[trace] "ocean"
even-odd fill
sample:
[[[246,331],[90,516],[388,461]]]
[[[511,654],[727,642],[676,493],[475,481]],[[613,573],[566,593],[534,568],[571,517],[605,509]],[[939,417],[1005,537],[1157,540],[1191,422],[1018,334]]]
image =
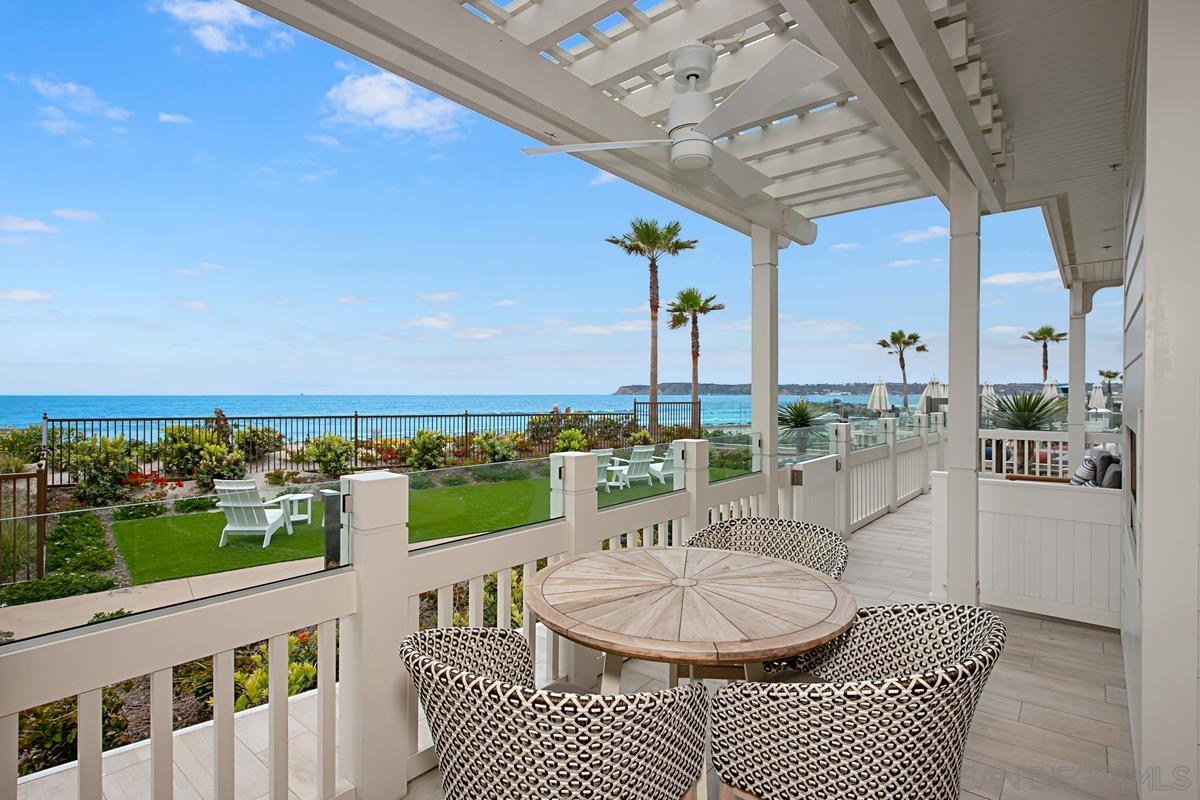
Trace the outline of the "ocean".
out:
[[[277,415],[282,416],[360,414],[437,414],[521,412],[546,412],[556,405],[563,411],[568,407],[576,411],[631,411],[634,399],[647,400],[646,396],[582,394],[534,395],[478,395],[158,395],[34,396],[0,395],[0,426],[33,424],[41,421],[43,413],[55,418],[182,417],[210,414],[214,408],[220,408],[229,416]],[[702,425],[748,424],[750,419],[750,397],[746,395],[701,396]],[[835,397],[812,395],[809,399],[826,402],[834,399],[865,406],[868,395],[840,395]],[[687,401],[690,397],[660,395],[660,400]],[[894,394],[892,403],[899,406],[903,400]],[[912,395],[909,402],[915,402],[917,395]]]

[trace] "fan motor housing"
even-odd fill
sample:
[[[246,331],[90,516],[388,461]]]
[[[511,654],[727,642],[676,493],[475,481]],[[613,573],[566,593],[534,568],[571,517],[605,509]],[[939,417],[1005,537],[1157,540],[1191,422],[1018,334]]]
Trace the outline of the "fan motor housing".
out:
[[[710,77],[716,61],[716,50],[711,46],[694,41],[685,43],[672,51],[669,58],[673,71],[675,80],[686,87],[693,77],[697,83],[703,83]]]
[[[672,132],[671,160],[673,165],[677,168],[686,170],[707,168],[711,166],[714,146],[711,139],[701,134],[693,132],[690,128],[681,128]]]

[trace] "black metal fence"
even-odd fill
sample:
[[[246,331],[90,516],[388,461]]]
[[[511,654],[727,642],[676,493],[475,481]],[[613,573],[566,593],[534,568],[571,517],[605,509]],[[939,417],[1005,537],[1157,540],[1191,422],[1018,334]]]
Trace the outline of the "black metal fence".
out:
[[[700,426],[700,402],[693,403],[689,401],[657,401],[657,428],[661,431],[666,429],[670,432],[682,433],[685,429],[693,434],[698,434]],[[634,416],[640,428],[651,429],[650,421],[652,416],[651,405],[649,401],[634,400]]]
[[[636,401],[631,412],[522,412],[409,415],[227,416],[136,418],[44,418],[49,486],[74,484],[82,445],[121,438],[139,473],[156,473],[167,479],[191,478],[189,463],[195,462],[204,446],[213,445],[240,451],[250,472],[291,471],[317,471],[318,437],[337,437],[336,446],[349,447],[348,470],[407,466],[411,442],[421,430],[434,430],[449,437],[447,456],[451,462],[467,463],[485,460],[483,446],[489,435],[510,436],[520,458],[544,457],[553,451],[559,432],[572,427],[584,433],[592,447],[624,447],[635,431],[649,427],[649,403]],[[677,434],[685,427],[690,431],[693,414],[691,402],[658,403],[659,432]]]
[[[45,564],[46,508],[45,476],[42,472],[29,472],[0,474],[0,585],[43,577]]]

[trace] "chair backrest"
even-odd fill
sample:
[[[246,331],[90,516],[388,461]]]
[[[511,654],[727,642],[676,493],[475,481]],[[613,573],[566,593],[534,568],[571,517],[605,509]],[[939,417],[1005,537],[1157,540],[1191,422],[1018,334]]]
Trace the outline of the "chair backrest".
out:
[[[724,783],[763,800],[809,797],[885,800],[900,797],[928,800],[957,800],[960,795],[960,774],[969,726],[983,687],[1005,644],[1005,626],[992,611],[972,606],[921,604],[861,608],[853,627],[832,642],[782,664],[767,665],[769,673],[781,666],[808,671],[829,683],[731,683],[718,691],[713,702],[712,762]]]
[[[214,487],[219,498],[220,506],[225,514],[227,522],[232,528],[253,528],[267,525],[267,518],[264,506],[256,484],[253,480],[214,480]]]
[[[608,476],[607,471],[612,461],[613,449],[597,449],[590,451],[597,456],[597,478],[598,482],[604,482],[608,480]]]
[[[645,477],[649,475],[649,467],[652,461],[655,449],[654,445],[633,446],[629,461],[627,474],[629,478],[641,477]]]
[[[810,523],[766,517],[745,517],[715,523],[697,532],[686,542],[684,546],[729,550],[788,560],[838,579],[845,570],[848,553],[847,544],[835,531]]]
[[[557,797],[636,798],[647,800],[679,800],[699,777],[703,763],[707,720],[707,696],[700,682],[670,690],[624,695],[581,695],[542,691],[532,688],[532,662],[522,631],[469,628],[437,628],[410,635],[402,642],[401,657],[417,688],[438,756],[446,800],[521,800]]]

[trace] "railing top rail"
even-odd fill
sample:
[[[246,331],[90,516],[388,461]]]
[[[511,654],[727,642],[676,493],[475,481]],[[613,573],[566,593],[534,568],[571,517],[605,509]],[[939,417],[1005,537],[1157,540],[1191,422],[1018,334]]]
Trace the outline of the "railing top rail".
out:
[[[225,415],[228,421],[265,419],[316,420],[383,418],[460,418],[464,416],[558,416],[562,417],[585,416],[632,416],[632,411],[595,411],[574,409],[569,412],[548,410],[542,411],[479,411],[412,413],[361,412],[307,415],[266,413],[262,414]],[[130,422],[190,422],[215,418],[210,412],[187,416],[100,417],[45,417],[44,422],[49,423]]]

